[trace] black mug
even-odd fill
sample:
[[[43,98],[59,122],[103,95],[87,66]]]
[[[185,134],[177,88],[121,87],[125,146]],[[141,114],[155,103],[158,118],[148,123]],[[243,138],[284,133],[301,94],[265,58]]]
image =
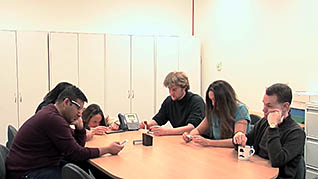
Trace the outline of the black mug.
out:
[[[153,144],[153,136],[150,135],[145,133],[142,133],[142,142],[144,146],[152,146]]]

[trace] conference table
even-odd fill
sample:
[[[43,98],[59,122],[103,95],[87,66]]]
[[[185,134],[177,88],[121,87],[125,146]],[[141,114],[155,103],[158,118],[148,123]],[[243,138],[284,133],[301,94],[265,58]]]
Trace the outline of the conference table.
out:
[[[278,169],[271,167],[270,162],[255,155],[251,157],[249,161],[244,161],[238,160],[237,152],[232,148],[203,147],[193,142],[187,143],[183,140],[181,135],[167,136],[153,136],[153,146],[145,146],[141,144],[134,145],[132,140],[142,140],[143,129],[138,131],[130,131],[99,136],[95,135],[92,140],[88,141],[86,147],[96,147],[105,146],[114,141],[121,142],[128,138],[128,142],[123,149],[118,155],[113,155],[107,154],[97,158],[88,160],[91,164],[112,178],[152,178],[156,179],[169,178],[228,178],[237,179],[242,178],[247,179],[274,178],[278,173]]]

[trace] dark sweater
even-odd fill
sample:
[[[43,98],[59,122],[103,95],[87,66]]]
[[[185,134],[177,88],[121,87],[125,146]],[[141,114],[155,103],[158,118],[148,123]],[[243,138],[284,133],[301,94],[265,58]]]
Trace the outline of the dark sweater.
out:
[[[191,93],[192,92],[187,92],[185,96],[180,100],[173,101],[170,95],[163,102],[159,111],[153,118],[158,124],[159,125],[163,125],[170,121],[171,125],[175,128],[185,126],[188,124],[192,124],[196,128],[201,122],[204,119],[205,105],[203,100],[199,95]]]
[[[279,167],[279,171],[278,178],[295,178],[297,166],[300,159],[304,152],[305,134],[302,128],[289,116],[276,128],[269,128],[269,126],[266,118],[264,118],[257,123],[254,127],[247,135],[248,140],[246,145],[254,145],[255,153],[266,159],[270,160],[272,167]]]
[[[60,115],[55,106],[52,104],[45,107],[25,122],[21,127],[15,137],[9,153],[6,160],[7,178],[21,178],[26,172],[42,168],[58,167],[61,161],[65,156],[71,162],[82,161],[99,156],[99,150],[96,148],[84,148],[86,137],[86,130],[75,130],[73,132],[66,120]]]

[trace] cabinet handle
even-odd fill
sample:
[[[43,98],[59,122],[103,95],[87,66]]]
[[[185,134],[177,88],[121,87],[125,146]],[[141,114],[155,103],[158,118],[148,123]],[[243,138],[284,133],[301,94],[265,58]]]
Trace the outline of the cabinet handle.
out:
[[[22,103],[22,96],[20,92],[19,95],[19,102]]]
[[[17,97],[15,92],[14,95],[14,102],[17,103]]]
[[[130,90],[129,89],[128,92],[128,100],[131,96]]]
[[[134,90],[132,90],[132,98],[134,98]]]

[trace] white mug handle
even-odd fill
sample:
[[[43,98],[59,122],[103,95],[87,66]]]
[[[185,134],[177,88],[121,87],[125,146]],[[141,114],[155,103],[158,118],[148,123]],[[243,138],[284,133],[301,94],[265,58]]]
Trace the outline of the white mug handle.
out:
[[[255,152],[255,149],[251,146],[249,154],[249,156],[253,156]]]

